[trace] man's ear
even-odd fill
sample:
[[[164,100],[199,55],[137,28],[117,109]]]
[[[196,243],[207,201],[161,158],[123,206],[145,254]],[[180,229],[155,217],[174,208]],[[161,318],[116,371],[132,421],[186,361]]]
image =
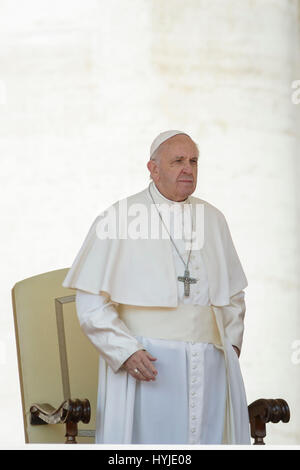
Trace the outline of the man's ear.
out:
[[[155,161],[153,160],[149,160],[147,163],[147,167],[150,172],[152,176],[156,174],[157,172],[157,165]]]

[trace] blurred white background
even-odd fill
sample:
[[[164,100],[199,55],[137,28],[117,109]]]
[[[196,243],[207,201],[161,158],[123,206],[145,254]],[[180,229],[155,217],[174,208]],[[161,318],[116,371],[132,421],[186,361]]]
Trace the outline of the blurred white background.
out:
[[[261,397],[287,399],[291,409],[291,422],[267,425],[267,444],[300,444],[300,397],[299,205],[300,84],[295,83],[300,77],[300,12],[298,0],[109,0],[0,0],[0,77],[1,243],[0,392],[1,425],[0,444],[17,445],[24,443],[22,413],[10,290],[17,281],[45,272],[70,267],[94,218],[111,203],[145,188],[149,181],[147,166],[150,143],[158,133],[168,129],[179,129],[190,133],[200,148],[198,187],[194,195],[207,200],[218,207],[226,217],[249,283],[246,293],[247,307],[243,350],[240,360],[249,403]]]

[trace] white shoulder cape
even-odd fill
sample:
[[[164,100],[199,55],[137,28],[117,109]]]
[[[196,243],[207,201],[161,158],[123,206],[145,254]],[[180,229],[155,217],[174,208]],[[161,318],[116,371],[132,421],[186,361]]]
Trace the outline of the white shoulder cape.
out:
[[[113,207],[118,217],[120,203],[126,204],[129,209],[132,204],[142,204],[150,209],[152,202],[147,188],[116,203],[96,217],[62,285],[72,289],[78,289],[95,294],[105,293],[109,295],[112,301],[123,304],[142,306],[165,307],[178,307],[178,293],[176,276],[170,239],[120,239],[100,239],[97,234],[97,225],[100,220],[107,216],[107,211]],[[199,203],[204,205],[204,243],[201,249],[202,257],[207,271],[211,304],[215,306],[230,305],[230,297],[247,287],[248,283],[240,261],[233,243],[226,220],[222,212],[208,202],[198,198],[189,196],[193,208]]]

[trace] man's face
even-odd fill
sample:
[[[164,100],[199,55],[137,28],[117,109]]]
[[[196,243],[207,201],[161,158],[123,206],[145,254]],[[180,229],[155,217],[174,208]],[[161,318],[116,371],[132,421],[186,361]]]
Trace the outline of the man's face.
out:
[[[197,183],[197,173],[198,165],[197,148],[191,139],[187,135],[179,134],[170,138],[161,145],[158,162],[149,159],[147,166],[158,189],[163,195],[169,199],[176,201],[183,201],[195,191]]]

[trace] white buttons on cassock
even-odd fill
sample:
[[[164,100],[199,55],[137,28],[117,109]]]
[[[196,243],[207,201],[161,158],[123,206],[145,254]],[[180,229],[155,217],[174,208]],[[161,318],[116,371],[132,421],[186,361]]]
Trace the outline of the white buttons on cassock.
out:
[[[189,444],[200,444],[201,442],[200,438],[201,424],[201,419],[203,400],[202,401],[203,391],[203,343],[190,342],[190,351],[189,358],[190,356],[189,379],[189,403],[190,407],[189,422]]]

